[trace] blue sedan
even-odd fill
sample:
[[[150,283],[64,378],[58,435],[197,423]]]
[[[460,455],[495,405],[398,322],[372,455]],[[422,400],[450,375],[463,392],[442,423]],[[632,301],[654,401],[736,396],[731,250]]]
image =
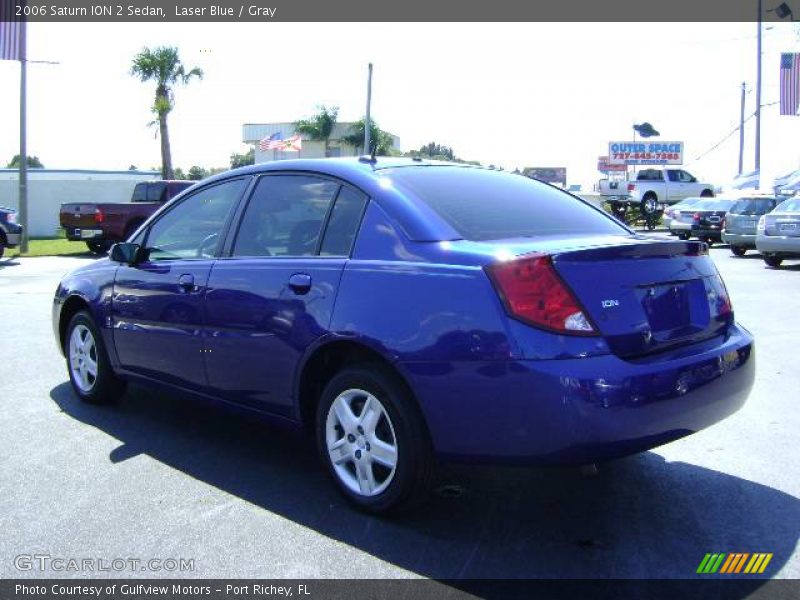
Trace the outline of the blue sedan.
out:
[[[437,460],[578,465],[640,452],[700,430],[735,412],[745,401],[754,380],[755,355],[752,335],[736,322],[728,292],[702,242],[643,238],[597,208],[555,187],[521,176],[470,166],[414,160],[364,158],[284,161],[242,168],[212,177],[173,199],[105,258],[68,274],[56,289],[52,321],[75,393],[90,404],[114,401],[132,381],[193,394],[308,429],[315,437],[323,463],[341,492],[362,509],[383,514],[412,506],[426,497]]]

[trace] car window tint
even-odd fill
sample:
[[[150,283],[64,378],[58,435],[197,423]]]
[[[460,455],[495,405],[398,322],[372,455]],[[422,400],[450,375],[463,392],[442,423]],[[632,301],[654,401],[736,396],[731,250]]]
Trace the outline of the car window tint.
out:
[[[343,187],[337,197],[327,226],[324,234],[320,255],[348,256],[352,248],[361,219],[367,200],[366,195],[347,187]]]
[[[132,202],[142,202],[146,201],[147,183],[138,183],[134,188],[132,196]]]
[[[147,202],[161,202],[164,192],[166,188],[166,184],[162,183],[155,183],[151,184],[148,184],[147,191]]]
[[[256,187],[244,213],[233,250],[234,256],[302,256],[316,253],[321,228],[331,203],[340,185],[331,181],[303,175],[275,175],[262,177]]]
[[[743,198],[738,201],[731,207],[730,212],[737,214],[750,215],[757,215],[764,214],[772,210],[775,205],[775,199],[771,198]]]
[[[395,186],[428,205],[465,240],[487,240],[562,234],[628,234],[628,230],[609,215],[592,207],[563,191],[525,176],[469,167],[420,167],[391,168],[383,171]]]
[[[150,229],[146,245],[149,251],[149,258],[154,261],[181,258],[198,258],[215,256],[227,216],[246,185],[248,179],[237,179],[202,189],[186,198],[158,219]]]
[[[675,171],[667,171],[667,176],[669,181],[672,182],[676,182],[680,181],[680,179],[679,172]]]

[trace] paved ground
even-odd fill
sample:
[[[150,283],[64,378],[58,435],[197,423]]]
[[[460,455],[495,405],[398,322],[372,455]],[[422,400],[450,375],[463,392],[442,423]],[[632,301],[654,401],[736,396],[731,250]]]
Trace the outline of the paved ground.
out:
[[[800,262],[779,271],[767,269],[756,256],[736,259],[723,247],[711,252],[730,288],[737,317],[755,333],[758,343],[758,381],[748,404],[736,415],[704,432],[644,454],[602,466],[598,476],[585,476],[575,469],[447,468],[442,477],[446,487],[424,511],[393,522],[370,518],[349,509],[326,480],[306,439],[202,405],[133,388],[118,406],[106,408],[81,405],[70,391],[63,360],[55,348],[50,325],[50,301],[59,276],[85,259],[45,258],[0,261],[0,359],[2,366],[0,428],[0,577],[41,576],[38,572],[18,572],[14,566],[14,556],[39,553],[68,558],[194,558],[196,570],[186,576],[265,577],[690,577],[706,552],[774,552],[770,576],[800,578],[797,546],[800,523],[800,480],[797,463],[800,434],[800,370],[798,366]]]

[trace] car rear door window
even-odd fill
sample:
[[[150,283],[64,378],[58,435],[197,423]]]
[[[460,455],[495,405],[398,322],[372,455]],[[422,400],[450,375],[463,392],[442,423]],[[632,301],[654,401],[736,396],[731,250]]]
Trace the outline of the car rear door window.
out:
[[[160,217],[150,228],[146,243],[150,261],[187,258],[206,258],[215,256],[228,217],[236,201],[240,196],[248,180],[248,178],[229,181],[201,189],[187,197]]]
[[[341,189],[336,199],[326,228],[321,246],[320,254],[326,256],[349,256],[355,239],[356,235],[368,198],[360,192],[346,186]]]
[[[322,227],[333,200],[339,189],[339,184],[329,180],[305,175],[269,175],[261,178],[252,195],[242,218],[233,250],[233,256],[304,256],[316,254]]]
[[[147,199],[147,183],[138,183],[134,188],[131,201],[134,202],[145,202]]]

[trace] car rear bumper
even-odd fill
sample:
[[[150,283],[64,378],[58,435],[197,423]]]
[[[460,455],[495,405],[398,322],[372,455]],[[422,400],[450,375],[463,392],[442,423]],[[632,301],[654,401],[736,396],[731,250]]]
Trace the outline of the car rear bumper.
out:
[[[752,248],[756,247],[756,234],[736,233],[723,231],[722,236],[722,240],[728,244],[743,247]]]
[[[722,240],[722,233],[721,228],[712,228],[693,225],[691,227],[691,234],[697,237],[704,238],[709,238],[720,241]]]
[[[86,241],[99,240],[104,238],[104,234],[103,230],[92,228],[66,228],[66,236],[68,240],[75,241]]]
[[[756,239],[756,246],[759,251],[764,252],[775,253],[796,254],[800,255],[800,237],[769,236],[763,235],[759,235]]]
[[[6,242],[6,246],[11,247],[15,247],[19,245],[22,237],[21,229],[17,232],[13,233],[7,232],[5,234]]]
[[[735,325],[726,341],[709,340],[688,356],[689,347],[669,358],[658,357],[632,362],[610,355],[578,359],[468,363],[403,363],[403,369],[419,399],[437,452],[442,458],[482,462],[578,464],[608,459],[643,451],[701,430],[736,412],[744,403],[754,382],[755,358],[752,334]]]
[[[673,221],[669,223],[669,228],[671,232],[683,232],[691,230],[691,223],[686,223],[678,221]]]

